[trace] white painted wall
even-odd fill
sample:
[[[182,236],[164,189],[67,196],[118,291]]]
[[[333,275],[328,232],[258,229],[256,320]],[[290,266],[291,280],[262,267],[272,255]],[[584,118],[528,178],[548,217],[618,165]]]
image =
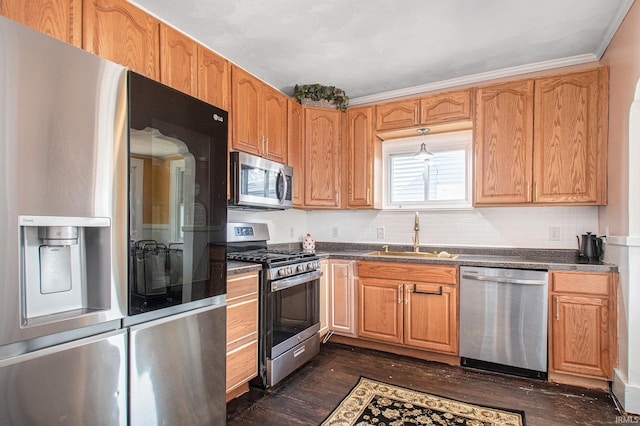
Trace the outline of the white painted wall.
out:
[[[576,235],[589,231],[596,232],[598,228],[598,207],[504,207],[461,210],[420,212],[420,245],[448,245],[575,249],[577,245]],[[369,210],[303,211],[293,209],[286,211],[260,212],[229,211],[229,220],[265,222],[269,224],[271,238],[270,243],[280,243],[300,241],[309,231],[318,241],[333,242],[346,242],[412,244],[414,211],[373,211]],[[549,230],[552,226],[560,229],[560,241],[549,241]],[[384,229],[384,238],[378,238],[377,231],[380,227]],[[334,237],[333,228],[337,228],[338,236]]]

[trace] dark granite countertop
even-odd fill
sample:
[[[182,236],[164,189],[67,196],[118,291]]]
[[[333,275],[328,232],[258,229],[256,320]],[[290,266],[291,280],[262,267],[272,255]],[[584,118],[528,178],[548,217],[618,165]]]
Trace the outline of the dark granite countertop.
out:
[[[403,257],[395,256],[371,255],[367,254],[376,251],[382,251],[382,245],[378,244],[317,243],[315,244],[318,254],[328,254],[330,258],[358,260],[370,260],[433,264],[446,264],[464,266],[473,266],[520,269],[551,270],[567,270],[601,272],[618,272],[618,266],[601,262],[588,262],[580,257],[577,250],[555,249],[499,248],[471,247],[446,247],[420,246],[420,252],[436,252],[445,251],[452,254],[460,254],[456,259]],[[389,245],[389,251],[412,251],[412,247],[405,245]]]
[[[233,261],[227,261],[227,276],[229,276],[256,271],[260,271],[263,267],[259,264],[247,262]]]

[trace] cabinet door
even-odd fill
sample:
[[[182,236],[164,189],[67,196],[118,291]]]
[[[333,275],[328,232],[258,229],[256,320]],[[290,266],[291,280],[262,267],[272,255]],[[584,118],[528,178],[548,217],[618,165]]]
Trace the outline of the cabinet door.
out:
[[[376,141],[373,132],[373,107],[359,107],[350,109],[347,114],[348,126],[348,151],[349,155],[347,164],[348,182],[348,195],[347,204],[348,208],[379,208],[381,203],[381,197],[376,193],[379,188],[375,181],[375,174],[374,170],[376,163],[380,166],[381,154],[380,143]]]
[[[294,207],[303,207],[304,203],[304,189],[305,185],[304,160],[304,143],[303,139],[304,121],[304,109],[300,104],[292,100],[288,100],[288,165],[292,167],[294,171],[293,186],[293,203]]]
[[[458,121],[471,120],[471,90],[458,91],[429,96],[421,99],[421,124],[428,125],[432,125]]]
[[[533,79],[491,86],[477,89],[474,133],[475,153],[475,179],[474,204],[509,204],[531,202],[531,192],[533,148]]]
[[[228,111],[230,104],[230,66],[228,61],[203,46],[198,45],[197,51],[198,59],[198,80],[197,84],[198,92],[198,98],[213,105]]]
[[[197,94],[197,68],[198,64],[197,51],[197,43],[185,35],[164,24],[160,24],[160,64],[161,66],[160,81],[165,84],[177,90],[195,97]]]
[[[340,208],[341,156],[340,157],[341,135],[341,122],[342,112],[334,110],[315,108],[305,108],[305,159],[304,163],[305,173],[305,206],[309,207]]]
[[[30,27],[45,34],[81,48],[82,46],[82,20],[81,11],[82,0],[2,0],[0,3],[0,15]]]
[[[534,201],[541,203],[565,203],[602,204],[606,202],[605,188],[606,170],[605,160],[606,156],[606,108],[608,100],[606,85],[602,81],[608,81],[606,67],[562,76],[537,79],[535,83],[534,174],[535,181]]]
[[[330,325],[329,328],[337,334],[354,337],[357,337],[356,314],[357,300],[353,270],[353,261],[330,260],[329,265],[330,309],[329,321]]]
[[[420,348],[456,354],[458,350],[458,325],[457,302],[457,291],[455,287],[431,283],[405,284],[404,344]]]
[[[552,313],[551,323],[552,343],[550,370],[556,372],[564,372],[595,377],[611,379],[612,370],[609,361],[609,303],[607,298],[593,297],[583,297],[571,295],[554,294],[551,301]]]
[[[420,124],[420,99],[411,99],[413,100],[399,101],[378,105],[375,107],[376,121],[375,127],[377,131],[400,129],[408,127],[414,127]]]
[[[88,51],[107,59],[125,66],[152,79],[158,80],[159,74],[159,21],[124,0],[83,0],[83,48]]]
[[[262,136],[259,124],[261,109],[260,104],[262,83],[258,80],[240,68],[232,66],[232,149],[250,153],[257,155],[262,155]]]
[[[271,160],[283,163],[287,163],[287,98],[278,91],[263,85],[263,94],[262,98],[264,104],[262,122],[262,136],[264,137],[263,156]]]
[[[369,278],[360,278],[358,284],[359,293],[358,304],[359,319],[358,326],[358,334],[360,338],[365,338],[383,342],[396,343],[402,343],[403,335],[403,284],[399,282]]]
[[[330,317],[330,299],[329,276],[329,269],[328,262],[325,258],[320,261],[320,268],[323,274],[320,278],[320,328],[319,332],[321,337],[329,331]]]

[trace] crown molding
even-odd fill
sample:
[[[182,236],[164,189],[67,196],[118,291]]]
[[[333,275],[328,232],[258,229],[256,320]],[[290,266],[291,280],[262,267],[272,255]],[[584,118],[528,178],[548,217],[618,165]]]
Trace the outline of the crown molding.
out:
[[[600,57],[593,54],[583,54],[564,58],[534,63],[525,65],[506,68],[437,82],[369,95],[350,99],[349,104],[352,106],[389,100],[396,98],[410,96],[427,92],[439,90],[493,80],[500,78],[514,76],[534,72],[598,61]]]
[[[617,14],[614,16],[605,32],[600,44],[596,50],[595,54],[599,60],[603,55],[614,36],[628,12],[632,5],[635,0],[626,0],[618,9]]]

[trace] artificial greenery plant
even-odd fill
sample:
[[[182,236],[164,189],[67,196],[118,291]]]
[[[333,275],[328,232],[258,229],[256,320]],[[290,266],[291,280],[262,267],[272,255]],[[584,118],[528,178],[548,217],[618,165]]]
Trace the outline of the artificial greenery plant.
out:
[[[306,85],[296,85],[294,88],[293,97],[300,103],[302,103],[302,99],[306,98],[315,101],[325,100],[335,105],[338,110],[345,111],[348,105],[349,99],[343,90],[335,87],[336,86],[324,86],[320,84],[310,84]]]

